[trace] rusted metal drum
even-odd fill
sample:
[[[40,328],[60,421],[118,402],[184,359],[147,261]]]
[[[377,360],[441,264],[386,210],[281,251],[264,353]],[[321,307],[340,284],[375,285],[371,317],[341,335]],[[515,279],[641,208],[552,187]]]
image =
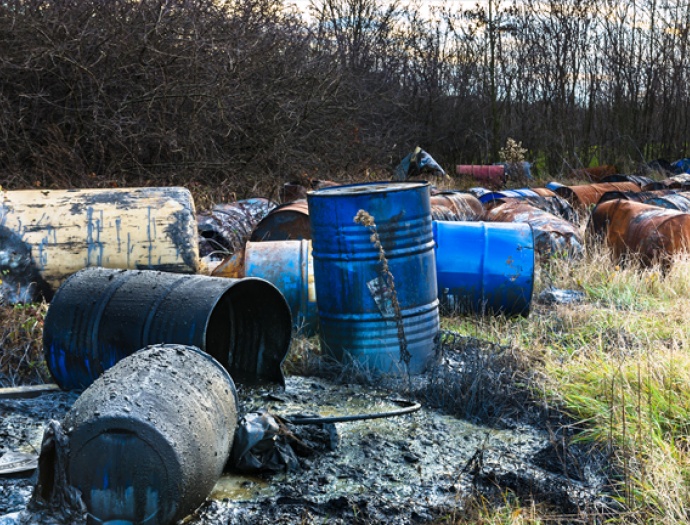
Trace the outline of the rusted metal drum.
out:
[[[522,204],[526,204],[547,212],[575,224],[579,219],[579,215],[565,199],[555,195],[547,197],[539,196],[535,197],[505,198],[496,199],[488,202],[485,205],[487,212],[492,209],[503,204],[510,203],[514,205]]]
[[[520,201],[512,201],[497,206],[487,211],[485,219],[492,222],[527,223],[532,227],[536,251],[541,259],[547,259],[554,255],[565,255],[569,257],[580,257],[584,251],[583,240],[577,228],[571,223],[557,216]]]
[[[434,355],[434,339],[439,329],[438,299],[429,189],[428,182],[390,183],[377,182],[323,189],[308,193],[311,226],[316,290],[320,322],[319,330],[322,347],[338,359],[345,361],[353,360],[370,369],[385,373],[400,373],[406,369],[400,359],[410,352],[410,373],[422,372]],[[371,227],[354,221],[356,216],[362,217],[364,211],[372,218]],[[374,230],[380,241],[380,250],[372,236]],[[383,269],[382,258],[386,261],[389,274]]]
[[[311,239],[311,235],[308,204],[306,200],[300,200],[276,207],[259,222],[252,233],[250,240],[254,242],[261,241],[270,241]]]
[[[478,220],[484,212],[481,202],[473,195],[469,193],[450,191],[438,192],[431,196],[430,200],[432,208],[432,217],[436,219],[460,221],[467,221]]]
[[[603,237],[612,250],[614,258],[621,259],[628,257],[644,266],[649,266],[659,262],[667,268],[671,263],[675,254],[687,252],[690,247],[690,214],[632,201],[612,200],[597,205],[592,212],[588,226],[588,235],[596,238]]]
[[[640,187],[636,184],[631,182],[624,182],[620,183],[603,183],[573,186],[562,186],[554,190],[558,195],[566,199],[574,208],[586,208],[597,204],[599,200],[605,193],[610,191],[637,192],[641,191]]]
[[[81,491],[90,523],[165,525],[176,522],[195,510],[206,498],[219,478],[230,453],[237,423],[237,406],[234,383],[227,371],[212,357],[191,346],[175,345],[158,345],[143,349],[119,362],[82,393],[66,416],[62,425],[69,438],[67,477],[69,483]]]
[[[452,311],[503,314],[507,316],[528,315],[530,308],[534,279],[534,240],[530,224],[517,223],[455,222],[433,221],[433,228],[436,245],[436,267],[438,288],[442,306]]]
[[[608,201],[617,199],[634,201],[635,202],[645,202],[650,199],[676,193],[676,190],[656,190],[654,191],[627,192],[617,191],[613,191],[607,192],[599,199],[598,204]]]
[[[183,273],[194,273],[200,268],[194,204],[189,190],[179,187],[165,188],[143,188],[9,191],[0,193],[0,237],[3,241],[0,262],[3,283],[13,288],[4,294],[12,302],[35,299],[34,293],[21,294],[17,288],[35,286],[48,298],[68,276],[86,267],[101,267],[131,269],[149,269]]]
[[[48,367],[59,386],[67,390],[87,387],[101,374],[120,360],[146,345],[164,343],[193,345],[210,354],[228,369],[235,380],[245,383],[269,382],[284,383],[280,366],[288,351],[291,337],[291,314],[284,297],[274,285],[262,279],[254,278],[235,280],[196,275],[190,276],[148,271],[120,271],[95,268],[83,270],[70,277],[57,292],[46,314],[43,337],[43,346]]]
[[[225,261],[214,270],[213,275],[219,277],[241,278],[246,277],[258,277],[273,283],[283,294],[291,310],[294,329],[303,334],[309,336],[315,333],[318,323],[318,314],[314,281],[313,262],[311,255],[311,240],[292,241],[248,242],[243,251],[236,256]]]
[[[257,225],[271,210],[275,208],[276,204],[264,198],[255,198],[234,202],[215,205],[210,211],[198,214],[197,221],[199,236],[199,251],[201,257],[214,256],[219,260],[242,249]]]

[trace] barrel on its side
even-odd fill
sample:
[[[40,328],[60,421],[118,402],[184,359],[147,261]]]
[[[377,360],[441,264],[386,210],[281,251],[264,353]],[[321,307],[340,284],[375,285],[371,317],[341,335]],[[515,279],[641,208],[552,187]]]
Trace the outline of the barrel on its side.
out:
[[[282,205],[275,208],[262,219],[256,226],[250,238],[251,241],[270,241],[311,239],[311,235],[308,206],[306,201],[302,200],[297,201]]]
[[[436,241],[436,265],[439,295],[443,307],[464,312],[491,313],[502,313],[508,316],[529,315],[534,279],[534,240],[530,224],[516,223],[455,222],[433,221],[434,237]]]
[[[70,436],[67,475],[68,482],[80,490],[92,523],[122,523],[148,525],[168,525],[188,515],[205,500],[220,476],[231,449],[237,421],[237,408],[234,383],[227,371],[213,358],[193,347],[178,345],[160,345],[146,348],[124,359],[98,379],[80,396],[66,416],[62,426]]]
[[[267,381],[284,383],[280,366],[288,351],[291,335],[291,315],[285,299],[276,287],[263,279],[253,278],[234,280],[195,275],[191,276],[149,271],[122,271],[94,268],[75,273],[61,286],[50,305],[45,321],[43,343],[47,364],[58,385],[64,389],[85,388],[115,363],[146,345],[164,343],[193,345],[210,354],[224,365],[237,381],[248,383]]]
[[[315,280],[320,322],[319,332],[322,346],[339,360],[353,360],[370,369],[385,373],[399,373],[405,369],[401,361],[401,348],[406,348],[411,355],[409,367],[412,374],[423,371],[434,355],[434,340],[439,328],[439,319],[429,185],[425,182],[358,184],[318,190],[308,194],[309,210],[311,222]],[[368,226],[354,221],[361,210],[372,217]],[[382,265],[383,257],[394,280],[393,289]],[[372,238],[373,230],[379,238],[381,251]],[[394,294],[400,307],[396,312]]]
[[[213,276],[234,278],[243,277],[258,277],[273,283],[283,294],[291,310],[294,328],[301,333],[308,336],[315,334],[318,323],[318,315],[314,282],[313,261],[311,255],[311,242],[306,240],[291,241],[248,242],[242,252],[226,260],[214,270]]]

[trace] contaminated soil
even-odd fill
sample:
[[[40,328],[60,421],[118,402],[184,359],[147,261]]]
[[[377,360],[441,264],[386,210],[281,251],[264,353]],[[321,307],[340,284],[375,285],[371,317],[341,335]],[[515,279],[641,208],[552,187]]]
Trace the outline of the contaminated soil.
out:
[[[399,399],[422,402],[420,411],[396,417],[329,424],[286,426],[297,449],[298,464],[283,472],[238,473],[229,467],[204,504],[183,522],[188,525],[311,523],[350,523],[395,524],[445,522],[460,518],[468,502],[479,497],[498,504],[508,491],[524,501],[548,505],[567,522],[599,522],[616,509],[610,485],[615,473],[610,471],[605,451],[578,441],[578,427],[539,401],[520,381],[527,381],[512,350],[446,333],[439,344],[444,348],[436,366],[425,375],[412,378],[381,378],[350,371],[346,373],[319,366],[307,376],[289,375],[285,387],[238,388],[242,413],[263,409],[288,421],[299,415],[336,416],[383,412],[400,408]],[[60,420],[77,398],[77,393],[57,392],[30,399],[0,399],[0,456],[17,453],[38,454],[45,427],[51,419]],[[35,514],[26,510],[36,479],[34,471],[0,476],[0,525],[65,523],[61,515]]]

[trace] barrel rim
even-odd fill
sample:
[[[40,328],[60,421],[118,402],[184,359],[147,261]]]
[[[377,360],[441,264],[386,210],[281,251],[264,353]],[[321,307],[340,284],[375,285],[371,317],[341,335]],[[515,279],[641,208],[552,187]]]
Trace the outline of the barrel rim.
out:
[[[307,192],[307,196],[311,198],[318,197],[351,197],[355,195],[377,193],[407,191],[414,189],[430,188],[431,183],[427,181],[412,181],[408,182],[386,181],[377,181],[379,182],[360,183],[324,188]]]

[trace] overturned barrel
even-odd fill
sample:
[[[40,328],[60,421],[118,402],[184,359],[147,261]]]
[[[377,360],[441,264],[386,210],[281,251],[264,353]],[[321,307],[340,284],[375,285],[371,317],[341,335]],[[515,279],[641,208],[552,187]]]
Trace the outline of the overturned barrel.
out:
[[[305,335],[314,335],[318,322],[318,315],[314,282],[313,261],[311,255],[311,242],[306,240],[290,241],[247,242],[243,251],[221,263],[213,272],[213,276],[234,278],[247,277],[258,277],[273,283],[283,294],[290,308],[295,329]]]
[[[516,223],[457,222],[433,221],[433,230],[436,243],[436,266],[439,295],[443,307],[452,311],[503,314],[507,316],[528,315],[530,308],[534,279],[534,239],[530,224]]]
[[[423,371],[434,355],[434,340],[439,328],[439,320],[429,182],[389,183],[376,182],[343,186],[313,191],[308,194],[309,210],[311,222],[315,280],[320,324],[319,330],[322,347],[337,359],[354,361],[368,368],[385,373],[397,373],[404,370],[408,360],[411,374]]]
[[[149,271],[122,271],[94,268],[83,270],[68,278],[55,295],[45,319],[43,345],[48,367],[59,386],[64,389],[85,388],[115,363],[146,345],[162,343],[172,343],[193,345],[210,354],[226,367],[237,381],[251,383],[266,381],[284,383],[280,366],[288,351],[291,335],[291,315],[285,299],[276,287],[263,279],[251,278],[237,280]]]
[[[237,408],[234,383],[227,371],[213,358],[193,347],[180,345],[159,345],[146,348],[124,359],[98,379],[80,396],[66,416],[62,425],[69,437],[67,481],[80,490],[91,523],[167,525],[185,517],[204,501],[220,476],[231,449],[237,421]],[[39,479],[39,490],[47,490],[50,479]]]
[[[308,203],[304,200],[298,200],[277,207],[267,214],[256,226],[250,238],[251,241],[270,241],[310,239],[311,235],[309,218]]]
[[[68,276],[86,267],[162,270],[178,273],[196,273],[199,268],[199,257],[194,204],[190,191],[180,187],[163,188],[76,189],[72,190],[24,190],[0,192],[0,290],[10,303],[36,301],[41,294],[48,299]]]

